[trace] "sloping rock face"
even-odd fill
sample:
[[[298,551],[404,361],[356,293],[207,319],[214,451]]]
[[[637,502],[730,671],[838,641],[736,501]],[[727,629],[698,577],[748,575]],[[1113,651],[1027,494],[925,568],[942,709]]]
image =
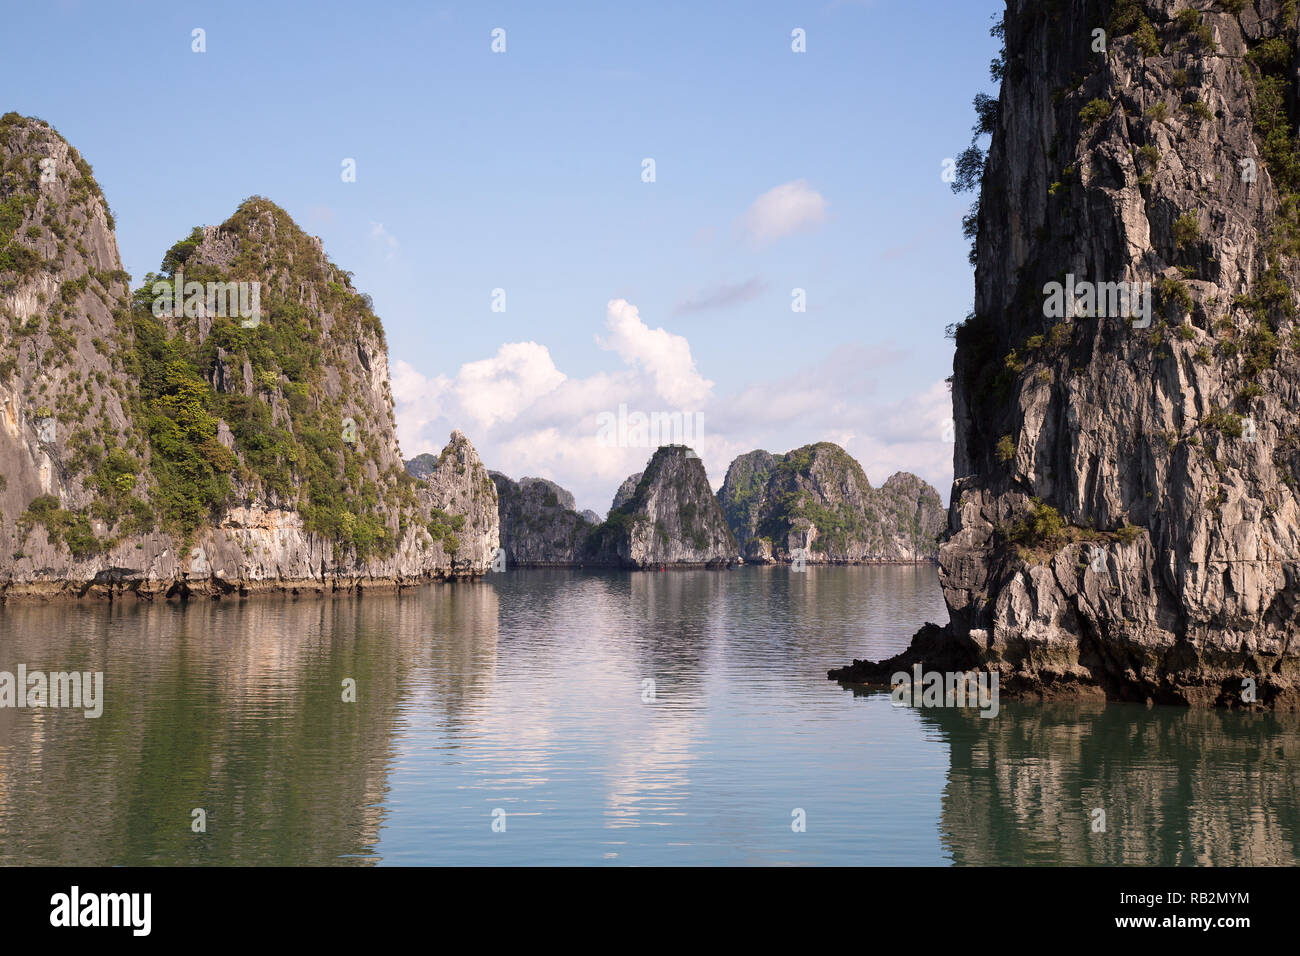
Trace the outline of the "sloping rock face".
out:
[[[585,543],[595,524],[577,511],[573,495],[555,483],[541,478],[524,477],[517,483],[499,472],[489,472],[496,487],[499,505],[500,539],[509,566],[555,567],[576,566],[583,564]]]
[[[629,499],[611,511],[609,518],[591,533],[586,550],[591,562],[632,568],[683,567],[726,567],[737,561],[741,555],[710,486],[702,461],[683,445],[663,446],[654,453]]]
[[[620,509],[631,499],[639,484],[644,472],[634,474],[625,479],[617,490],[612,501],[610,512]]]
[[[761,508],[768,480],[780,457],[761,450],[755,450],[735,458],[728,468],[723,484],[717,496],[725,518],[737,541],[746,547],[746,561],[751,560],[748,546],[758,535]],[[767,551],[771,551],[770,542]]]
[[[734,461],[717,496],[734,536],[745,545],[745,560],[756,564],[792,560],[794,552],[803,549],[807,561],[815,563],[905,563],[934,560],[944,519],[939,493],[914,475],[897,473],[879,489],[873,489],[859,463],[839,446],[824,441],[775,456],[763,451],[750,452]]]
[[[397,445],[383,331],[368,302],[283,211],[264,199],[249,199],[223,226],[199,228],[167,253],[162,270],[129,296],[103,198],[85,162],[47,124],[7,114],[1,121],[0,333],[6,337],[0,373],[0,546],[0,584],[4,597],[136,593],[143,596],[390,586],[485,571],[498,544],[495,488],[465,437],[455,432],[427,483],[406,474]]]
[[[1296,489],[1300,464],[1300,370],[1296,288],[1300,245],[1300,169],[1297,165],[1296,5],[1265,0],[1192,9],[1173,0],[1042,4],[1011,0],[1005,18],[1006,64],[978,213],[975,311],[958,330],[952,394],[957,429],[948,538],[940,550],[941,579],[952,618],[943,642],[927,631],[931,654],[963,656],[1000,671],[1003,691],[1194,704],[1296,708],[1300,555]],[[1049,315],[1050,282],[1154,282],[1151,324],[1085,304],[1071,316]],[[1093,29],[1108,28],[1106,53],[1092,52]]]

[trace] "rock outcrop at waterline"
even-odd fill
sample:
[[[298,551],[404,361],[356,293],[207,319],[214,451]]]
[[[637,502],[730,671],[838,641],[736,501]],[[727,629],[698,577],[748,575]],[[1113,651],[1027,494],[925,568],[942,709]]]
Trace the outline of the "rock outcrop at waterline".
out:
[[[497,490],[500,530],[500,547],[504,550],[508,567],[569,567],[583,564],[585,543],[596,523],[577,511],[574,495],[548,479],[525,477],[516,482],[499,472],[489,472]]]
[[[1044,3],[1011,0],[1004,19],[1006,51],[977,217],[975,310],[956,332],[953,392],[956,438],[948,537],[940,549],[940,576],[951,619],[941,641],[930,632],[908,652],[913,659],[968,656],[1001,672],[1003,692],[1211,705],[1297,707],[1300,620],[1300,366],[1296,287],[1300,277],[1300,162],[1297,147],[1297,5],[1271,0],[1190,8],[1174,0]],[[1150,325],[1114,313],[1045,318],[1048,282],[1154,283],[1154,312]],[[861,662],[831,676],[853,680],[891,669]],[[1093,52],[1096,28],[1106,28],[1106,53]]]
[[[3,597],[98,594],[217,594],[266,590],[328,590],[397,585],[485,571],[497,546],[496,490],[465,436],[455,433],[426,482],[407,475],[397,445],[383,329],[368,300],[283,211],[265,199],[249,199],[225,224],[198,228],[167,252],[161,270],[132,295],[116,249],[111,215],[88,164],[48,124],[9,113],[0,119],[0,578]],[[162,301],[161,288],[182,293]]]
[[[630,568],[687,567],[726,567],[738,562],[741,555],[710,486],[701,460],[686,446],[674,445],[657,449],[629,497],[611,511],[607,520],[590,533],[585,551],[590,563]]]
[[[778,456],[759,450],[733,460],[717,498],[736,541],[744,543],[744,559],[751,563],[789,562],[798,550],[809,563],[909,563],[935,560],[945,516],[938,492],[913,474],[899,472],[889,478],[879,490],[872,488],[860,464],[840,446],[822,441]]]

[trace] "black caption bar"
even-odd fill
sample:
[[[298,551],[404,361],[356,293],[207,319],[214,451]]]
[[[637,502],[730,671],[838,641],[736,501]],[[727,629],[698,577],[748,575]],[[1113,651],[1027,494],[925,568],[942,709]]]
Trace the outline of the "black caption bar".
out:
[[[698,920],[736,937],[769,932],[777,922],[796,932],[871,933],[881,939],[927,926],[961,926],[978,935],[983,925],[993,939],[1045,930],[1080,939],[1135,937],[1176,941],[1194,934],[1230,945],[1250,940],[1258,929],[1278,931],[1277,918],[1300,881],[1295,870],[1227,869],[790,869],[680,870],[648,869],[529,869],[339,868],[85,869],[0,869],[8,937],[110,937],[127,945],[185,942],[374,942],[376,930],[443,923],[473,931],[512,925],[521,929],[579,924],[592,932],[658,936],[658,927]]]

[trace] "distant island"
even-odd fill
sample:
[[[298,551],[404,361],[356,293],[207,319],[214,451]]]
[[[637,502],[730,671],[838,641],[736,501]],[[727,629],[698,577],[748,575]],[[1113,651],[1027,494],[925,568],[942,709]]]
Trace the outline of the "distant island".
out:
[[[500,503],[500,542],[509,563],[515,566],[717,567],[745,563],[881,564],[934,562],[946,516],[937,491],[911,473],[896,473],[879,489],[872,489],[860,465],[839,446],[819,442],[779,456],[758,450],[739,457],[730,466],[721,489],[713,495],[701,461],[683,446],[665,446],[656,451],[644,470],[623,481],[603,522],[590,512],[578,514],[571,494],[546,479],[524,478],[518,483],[494,472]],[[424,465],[418,459],[406,464],[416,476]]]

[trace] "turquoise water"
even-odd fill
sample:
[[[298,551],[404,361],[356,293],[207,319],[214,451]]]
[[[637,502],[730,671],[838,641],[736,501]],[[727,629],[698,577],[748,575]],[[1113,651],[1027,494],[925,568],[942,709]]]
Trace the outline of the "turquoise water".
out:
[[[101,605],[11,606],[0,610],[0,669],[103,670],[106,704],[98,720],[70,710],[0,709],[0,863],[88,864],[214,863],[597,864],[1296,863],[1300,799],[1292,774],[1299,738],[1292,718],[1167,709],[1007,705],[990,721],[971,711],[897,709],[884,694],[859,694],[824,679],[827,667],[899,651],[922,621],[946,619],[932,567],[842,567],[617,574],[519,570],[473,582],[356,598]],[[206,812],[207,831],[191,831],[196,807]],[[1091,830],[1098,807],[1106,812],[1105,832]],[[356,702],[344,702],[344,680],[355,681]]]

